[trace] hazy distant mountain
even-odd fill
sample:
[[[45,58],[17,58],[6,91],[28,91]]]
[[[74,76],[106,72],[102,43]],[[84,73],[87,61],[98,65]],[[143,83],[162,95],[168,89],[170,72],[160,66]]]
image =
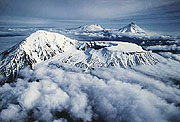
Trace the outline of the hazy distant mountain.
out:
[[[93,25],[88,25],[82,26],[79,28],[83,31],[87,31],[91,32],[92,31],[101,31],[105,29],[105,27],[104,29],[101,25],[97,24],[91,24]]]
[[[78,40],[108,40],[121,41],[132,42],[138,44],[142,42],[142,40],[148,39],[148,36],[145,31],[138,26],[134,23],[130,23],[130,24],[120,29],[110,29],[104,28],[100,25],[96,24],[81,26],[76,28],[68,29],[66,30],[64,34],[69,34],[72,36],[70,37],[74,37]]]
[[[81,26],[81,30],[86,31],[101,31],[105,29],[100,25],[96,24],[91,24],[93,25],[87,25],[89,26],[86,25],[82,27]]]
[[[101,26],[102,25],[96,24],[91,24],[93,25],[88,25],[80,26],[76,28],[67,29],[70,31],[83,32],[93,32],[105,30],[106,29]]]
[[[130,33],[135,34],[146,35],[145,31],[137,25],[136,24],[132,22],[133,23],[131,23],[124,27],[120,29],[119,28],[119,32],[124,33]]]

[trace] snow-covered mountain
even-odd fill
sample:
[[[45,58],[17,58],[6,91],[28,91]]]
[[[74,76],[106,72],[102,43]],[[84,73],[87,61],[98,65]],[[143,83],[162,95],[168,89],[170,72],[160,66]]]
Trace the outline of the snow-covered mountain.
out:
[[[121,42],[103,41],[97,41],[93,42],[89,42],[83,43],[79,46],[79,49],[74,51],[70,53],[69,52],[67,53],[61,54],[61,56],[56,57],[55,61],[54,62],[56,66],[61,65],[63,65],[64,62],[73,66],[79,67],[85,71],[87,71],[89,69],[93,69],[101,67],[106,67],[117,66],[124,67],[124,68],[133,66],[138,65],[153,65],[157,63],[159,61],[155,58],[154,58],[151,52],[148,52],[144,50],[139,46],[138,45],[126,42]]]
[[[135,34],[146,35],[145,31],[137,25],[136,24],[132,22],[133,23],[131,23],[124,27],[120,29],[119,28],[119,32],[124,33],[130,33]]]
[[[69,37],[73,38],[77,40],[81,40],[85,41],[88,40],[102,40],[106,38],[107,39],[111,40],[112,37],[113,39],[112,34],[114,32],[113,29],[107,29],[98,24],[91,24],[93,25],[88,25],[80,26],[76,28],[66,29],[62,32],[62,34],[67,35]],[[116,33],[115,37],[117,35]]]
[[[29,65],[29,66],[33,67],[35,65],[33,64],[39,63],[48,59],[49,59],[59,53],[66,52],[64,51],[70,50],[74,47],[75,41],[60,34],[43,31],[40,30],[32,34],[27,38],[18,44],[7,50],[2,53],[1,52],[0,58],[1,56],[0,67],[0,72],[4,74],[6,76],[16,76],[16,73],[20,70]]]
[[[148,34],[142,29],[137,25],[134,23],[130,23],[130,24],[120,29],[110,29],[104,28],[100,25],[96,24],[81,26],[76,28],[66,29],[63,34],[64,34],[76,39],[77,40],[85,40],[83,41],[90,40],[110,40],[121,41],[132,42],[138,44],[140,44],[142,41],[142,39],[145,40],[147,39],[148,41],[150,39],[150,35],[148,32]]]
[[[119,66],[122,67],[130,67],[136,65],[151,65],[155,64],[159,61],[153,57],[152,53],[144,50],[138,45],[126,42],[104,41],[84,42],[73,40],[60,34],[51,32],[43,31],[37,31],[20,43],[6,51],[1,54],[0,69],[1,74],[3,73],[6,77],[13,76],[13,77],[22,69],[27,66],[34,67],[34,65],[51,58],[57,55],[53,60],[50,60],[50,62],[54,62],[62,63],[62,65],[66,64],[82,68],[84,70],[93,69],[99,67]]]
[[[105,29],[100,25],[98,24],[93,24],[91,25],[87,25],[78,27],[77,30],[81,31],[85,31],[89,32],[94,31],[101,31]]]

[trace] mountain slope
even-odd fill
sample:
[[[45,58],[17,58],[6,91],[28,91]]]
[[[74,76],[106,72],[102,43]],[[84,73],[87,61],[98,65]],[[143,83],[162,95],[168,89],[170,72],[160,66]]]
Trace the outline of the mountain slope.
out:
[[[16,73],[25,67],[29,65],[33,68],[34,64],[39,63],[48,59],[49,59],[59,53],[61,53],[71,49],[72,48],[74,48],[75,41],[64,36],[56,33],[54,33],[43,31],[38,31],[32,34],[27,38],[20,43],[2,53],[1,56],[0,67],[0,71],[3,72],[4,75],[8,77],[11,76],[16,76]]]
[[[138,34],[146,35],[145,31],[139,27],[139,26],[132,22],[133,23],[131,23],[128,25],[120,29],[119,28],[119,32],[123,33],[127,33]]]
[[[81,26],[77,28],[71,29],[68,30],[73,31],[87,32],[90,32],[101,31],[105,29],[100,25],[98,24],[93,24],[91,25],[87,25]]]
[[[101,31],[105,29],[100,25],[96,24],[92,24],[92,25],[82,27],[82,30],[87,31]]]
[[[64,63],[72,66],[73,67],[75,66],[80,68],[86,71],[89,69],[93,69],[101,67],[109,67],[114,66],[125,67],[123,68],[139,65],[153,65],[159,62],[158,61],[157,59],[153,57],[152,53],[144,50],[139,46],[135,44],[124,42],[101,41],[96,41],[94,42],[88,42],[84,43],[79,46],[79,50],[74,50],[72,54],[72,52],[67,52],[60,55],[56,56],[54,60],[51,60],[51,65],[54,65],[58,67],[64,67]]]
[[[16,77],[18,72],[27,66],[29,66],[32,68],[37,64],[48,59],[53,64],[61,65],[63,66],[67,64],[73,67],[78,67],[85,71],[91,69],[102,67],[118,66],[123,67],[130,67],[136,65],[151,65],[155,64],[159,61],[153,57],[152,53],[144,50],[139,46],[135,44],[125,42],[105,41],[85,42],[73,40],[64,36],[60,34],[50,32],[42,31],[37,31],[20,43],[6,51],[1,54],[0,69],[0,73],[7,77],[12,77],[12,78]],[[54,57],[54,59],[50,59],[50,58]]]

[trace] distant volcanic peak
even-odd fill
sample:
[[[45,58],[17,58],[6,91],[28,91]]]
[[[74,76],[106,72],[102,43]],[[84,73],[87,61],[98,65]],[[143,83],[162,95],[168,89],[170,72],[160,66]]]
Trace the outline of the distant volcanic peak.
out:
[[[146,34],[145,31],[136,24],[133,22],[124,27],[118,30],[123,33],[127,33],[140,34]]]
[[[93,24],[91,25],[86,25],[82,27],[82,30],[87,31],[100,31],[105,29],[100,25],[98,24]]]

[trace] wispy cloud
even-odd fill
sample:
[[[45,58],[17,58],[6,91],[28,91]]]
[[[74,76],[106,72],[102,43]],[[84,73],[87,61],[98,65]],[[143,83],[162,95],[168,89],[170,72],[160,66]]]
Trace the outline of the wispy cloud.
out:
[[[140,11],[144,11],[148,9],[164,5],[170,5],[171,3],[178,2],[178,0],[155,0],[157,1],[151,0],[125,0],[127,1],[121,0],[82,0],[65,0],[67,1],[61,0],[52,0],[54,1],[48,0],[30,0],[32,1],[26,0],[2,0],[4,1],[0,1],[0,16],[28,16],[32,17],[49,18],[56,18],[63,19],[61,18],[81,19],[85,18],[89,19],[102,18],[108,18],[125,16],[134,14]],[[173,6],[169,6],[169,8],[171,7]],[[178,6],[178,4],[175,5]]]

